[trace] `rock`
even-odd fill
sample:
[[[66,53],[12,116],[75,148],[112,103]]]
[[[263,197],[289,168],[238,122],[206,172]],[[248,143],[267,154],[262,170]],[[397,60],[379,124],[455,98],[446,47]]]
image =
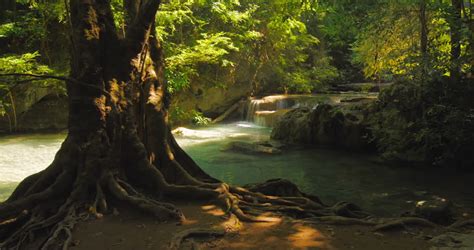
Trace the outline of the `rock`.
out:
[[[269,146],[265,145],[261,145],[257,143],[253,143],[238,141],[233,141],[235,142],[231,142],[222,150],[227,151],[234,151],[247,153],[262,154],[270,154],[268,155],[277,154],[281,154],[281,150],[277,148],[275,148],[270,145]]]
[[[278,109],[280,110],[264,111],[257,111],[254,113],[253,120],[254,123],[261,126],[272,127],[273,127],[275,123],[291,109]]]
[[[271,179],[266,181],[262,183],[250,184],[245,185],[244,187],[253,192],[261,193],[265,195],[273,196],[288,197],[305,197],[319,204],[323,205],[320,199],[316,196],[311,195],[300,191],[298,187],[292,182],[286,179],[279,178],[275,179]]]
[[[272,129],[271,138],[274,139],[283,141],[287,143],[306,144],[311,144],[311,131],[310,116],[311,110],[308,108],[299,108],[288,112],[276,123],[274,128]]]
[[[327,146],[358,150],[364,150],[369,146],[368,137],[368,126],[364,120],[364,116],[358,111],[345,107],[340,107],[327,104],[320,104],[315,109],[303,108],[297,108],[286,113],[275,125],[272,131],[271,138],[292,144],[307,144]]]
[[[447,224],[451,222],[453,217],[452,208],[452,203],[445,199],[437,197],[431,200],[417,201],[416,206],[412,212],[412,215],[424,218],[433,222],[440,224]]]
[[[112,214],[115,216],[116,216],[120,215],[119,210],[118,212],[117,208],[113,208]]]
[[[67,97],[63,95],[59,96],[54,95],[50,95],[45,97],[38,102],[31,106],[30,109],[19,116],[19,127],[20,131],[39,131],[50,130],[55,131],[65,129],[67,128],[68,114],[68,106]]]
[[[220,86],[216,86],[200,80],[201,79],[193,79],[193,84],[188,88],[175,94],[172,99],[171,109],[170,112],[174,110],[188,111],[195,110],[203,113],[205,117],[208,117],[213,119],[218,117],[224,113],[237,102],[247,96],[251,91],[251,86],[248,82],[230,83],[224,83]],[[228,115],[225,120],[237,119],[241,119],[243,115],[243,107],[246,105],[241,105],[242,107]],[[176,120],[174,126],[187,125],[191,121],[181,120]]]
[[[272,147],[278,149],[284,149],[287,145],[279,141],[273,140],[270,140],[266,141],[258,142],[258,144],[263,146]]]
[[[12,94],[13,98],[17,122],[16,132],[28,132],[50,130],[61,130],[67,128],[68,107],[67,98],[62,92],[53,86],[46,86],[35,84],[24,84],[14,89]],[[8,115],[0,116],[0,133],[6,133],[10,132],[10,124],[14,124],[14,114],[13,109],[7,108]]]
[[[433,244],[434,246],[435,247],[430,249],[443,249],[447,248],[451,249],[455,248],[462,249],[473,249],[474,247],[474,234],[472,231],[470,234],[466,234],[453,232],[449,232],[442,234],[432,238],[432,239],[428,241]]]

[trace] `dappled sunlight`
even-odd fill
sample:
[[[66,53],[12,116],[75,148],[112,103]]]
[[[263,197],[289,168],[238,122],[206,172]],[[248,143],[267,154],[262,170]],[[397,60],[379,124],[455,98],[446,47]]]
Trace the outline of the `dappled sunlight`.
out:
[[[244,224],[234,215],[230,215],[230,217],[219,226],[222,226],[225,230],[227,232],[237,232],[243,229],[244,228]]]
[[[198,223],[199,222],[198,220],[186,219],[180,223],[182,224],[180,225],[193,225]]]
[[[203,205],[205,206],[201,206],[201,209],[205,211],[212,210],[210,209],[214,209],[217,207],[214,205]]]
[[[286,238],[291,242],[291,245],[298,248],[317,247],[329,247],[325,236],[321,232],[314,228],[307,226],[299,224],[295,224],[292,228],[297,231]]]
[[[256,223],[255,226],[260,227],[272,227],[277,225],[281,223],[282,221],[282,219],[278,217],[272,216],[272,214],[270,213],[264,213],[261,215],[257,216],[257,219],[265,222]]]
[[[341,96],[331,96],[329,97],[330,103],[340,103],[342,98]]]
[[[272,216],[272,214],[270,213],[263,213],[263,214],[256,217],[259,220],[265,222],[250,223],[247,225],[247,229],[244,233],[243,231],[242,234],[251,234],[249,235],[257,234],[266,233],[264,232],[269,231],[274,229],[278,226],[282,224],[282,219],[278,217]]]
[[[203,130],[199,130],[189,129],[184,127],[180,127],[175,129],[171,132],[179,137],[182,137],[194,139],[207,139],[211,138],[220,137],[221,135],[222,134],[216,131]]]
[[[206,205],[201,207],[204,212],[211,215],[218,216],[222,216],[226,214],[222,209],[214,205]]]

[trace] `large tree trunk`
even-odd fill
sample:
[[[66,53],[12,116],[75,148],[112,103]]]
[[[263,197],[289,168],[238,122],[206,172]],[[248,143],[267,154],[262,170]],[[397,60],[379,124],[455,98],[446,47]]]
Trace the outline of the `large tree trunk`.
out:
[[[20,184],[6,202],[0,204],[0,249],[20,246],[39,232],[50,232],[42,246],[46,249],[68,246],[74,224],[85,216],[92,214],[99,217],[108,212],[111,204],[126,203],[164,220],[174,219],[181,220],[185,217],[176,207],[163,201],[179,199],[198,200],[212,200],[240,219],[250,221],[262,220],[244,213],[241,208],[251,211],[289,211],[293,214],[312,216],[335,214],[339,213],[352,216],[364,216],[359,212],[351,212],[351,204],[339,204],[334,207],[326,207],[315,197],[303,194],[295,186],[283,181],[272,181],[251,190],[229,186],[214,179],[201,170],[196,164],[177,144],[168,125],[168,109],[169,101],[163,71],[163,54],[154,29],[154,20],[159,4],[157,0],[143,1],[129,0],[127,4],[127,28],[125,36],[118,37],[109,1],[105,0],[70,0],[70,16],[72,28],[71,76],[67,86],[69,102],[69,133],[51,165],[44,170],[25,179]],[[285,195],[285,198],[267,197],[265,193],[269,195]],[[271,208],[260,203],[274,204]]]

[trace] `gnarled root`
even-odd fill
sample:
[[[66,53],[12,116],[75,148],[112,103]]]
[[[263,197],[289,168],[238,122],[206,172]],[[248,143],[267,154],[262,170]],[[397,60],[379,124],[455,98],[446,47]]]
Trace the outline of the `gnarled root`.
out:
[[[182,221],[184,220],[184,216],[181,211],[171,204],[167,203],[159,202],[153,199],[145,197],[135,190],[129,185],[125,185],[129,192],[122,186],[118,183],[112,175],[108,175],[106,178],[108,188],[113,195],[115,197],[119,200],[127,203],[137,208],[154,216],[160,220],[177,220]]]
[[[426,227],[437,227],[437,225],[425,219],[416,217],[402,217],[404,218],[400,218],[394,219],[389,221],[378,225],[373,228],[373,231],[380,231],[393,229],[401,227],[405,227],[411,225],[421,226]]]
[[[291,182],[281,179],[276,179],[252,186],[248,189],[230,186],[224,183],[216,182],[207,183],[202,181],[205,177],[201,172],[196,178],[179,164],[190,162],[190,158],[179,157],[165,164],[182,171],[173,178],[176,182],[168,182],[161,170],[150,161],[140,141],[132,134],[124,138],[129,146],[124,150],[127,154],[121,161],[116,150],[120,147],[112,145],[102,130],[85,139],[67,139],[52,165],[40,173],[28,178],[19,185],[12,198],[0,204],[0,249],[18,248],[38,237],[46,237],[42,244],[43,249],[56,248],[67,248],[71,242],[71,233],[75,224],[92,216],[99,219],[109,210],[110,204],[116,202],[126,204],[152,215],[160,220],[174,220],[181,221],[185,219],[183,213],[172,204],[165,202],[164,199],[173,200],[180,199],[211,202],[218,205],[232,217],[239,221],[256,222],[272,222],[276,219],[261,215],[270,212],[277,215],[299,218],[310,218],[321,217],[320,222],[328,221],[331,216],[342,216],[355,218],[346,220],[337,217],[340,223],[356,223],[364,224],[361,219],[367,216],[358,207],[349,203],[339,203],[331,207],[324,204],[316,197],[303,193]],[[219,236],[223,233],[211,230],[186,231],[176,237],[172,245],[178,247],[185,238],[199,236]]]
[[[464,220],[458,221],[452,224],[447,228],[449,229],[457,229],[470,226],[474,226],[474,219],[470,219],[468,220]]]
[[[360,219],[354,218],[350,218],[339,216],[322,216],[320,217],[315,217],[307,219],[308,222],[325,224],[338,225],[358,225],[373,226],[378,224],[376,222]]]

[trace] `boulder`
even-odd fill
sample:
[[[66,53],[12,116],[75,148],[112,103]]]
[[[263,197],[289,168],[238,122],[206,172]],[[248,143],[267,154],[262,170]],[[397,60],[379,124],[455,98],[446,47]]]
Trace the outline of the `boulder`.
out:
[[[432,198],[434,199],[420,201],[416,203],[416,206],[412,212],[413,216],[418,216],[439,224],[447,224],[452,222],[453,216],[452,207],[452,203],[448,200],[437,197]]]
[[[55,93],[44,96],[40,99],[32,102],[28,98],[28,104],[19,105],[17,111],[17,128],[16,132],[27,132],[50,131],[55,131],[62,130],[67,128],[68,114],[68,104],[67,97],[64,95]],[[7,133],[10,131],[10,127],[8,117],[3,117],[0,120],[0,133]]]
[[[271,138],[292,144],[308,144],[361,150],[367,148],[369,144],[367,140],[368,134],[368,130],[364,115],[359,111],[341,106],[335,106],[328,104],[319,104],[315,109],[303,108],[298,108],[288,112],[276,122],[275,126],[272,131]]]
[[[233,151],[246,153],[261,154],[269,154],[267,155],[281,154],[282,151],[278,148],[274,147],[270,144],[264,144],[254,143],[239,141],[233,141],[226,145],[226,147],[222,150],[227,151]]]
[[[448,232],[443,234],[442,234],[432,238],[429,242],[435,246],[432,249],[474,249],[474,232],[468,233],[468,234],[453,232]]]

